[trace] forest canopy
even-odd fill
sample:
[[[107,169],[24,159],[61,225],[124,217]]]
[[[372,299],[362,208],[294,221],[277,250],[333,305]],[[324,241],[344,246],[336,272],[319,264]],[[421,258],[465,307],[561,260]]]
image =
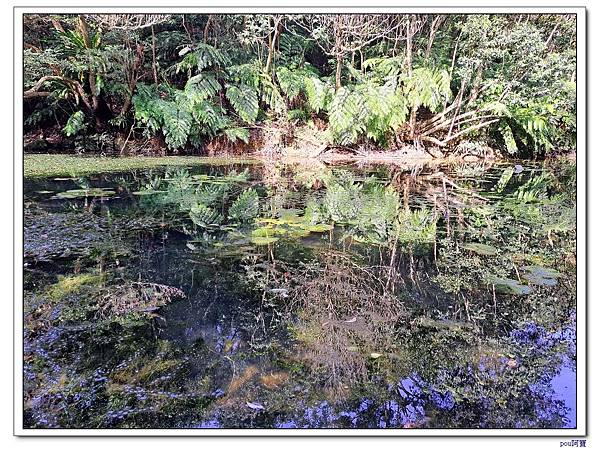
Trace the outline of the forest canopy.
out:
[[[26,150],[114,151],[132,153],[176,153],[207,154],[217,147],[248,151],[259,146],[274,149],[300,142],[310,143],[317,153],[325,148],[394,150],[409,145],[420,151],[449,153],[466,148],[473,152],[485,145],[507,156],[542,157],[551,152],[571,151],[575,148],[576,112],[576,24],[575,15],[543,14],[440,15],[412,14],[198,14],[174,15],[120,14],[42,15],[24,15],[24,118]]]

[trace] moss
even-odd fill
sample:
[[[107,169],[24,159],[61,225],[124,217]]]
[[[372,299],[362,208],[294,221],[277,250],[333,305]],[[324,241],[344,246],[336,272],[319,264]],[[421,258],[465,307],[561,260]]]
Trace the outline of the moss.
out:
[[[96,285],[100,283],[104,280],[104,276],[85,273],[83,274],[68,276],[59,276],[57,283],[56,283],[49,288],[48,293],[49,297],[54,300],[58,300],[70,294],[79,292],[84,285]]]
[[[107,172],[117,172],[130,170],[163,167],[205,165],[260,164],[258,160],[250,158],[226,158],[202,157],[83,157],[61,154],[29,154],[24,156],[24,177],[29,178],[60,176],[68,176],[72,177]]]

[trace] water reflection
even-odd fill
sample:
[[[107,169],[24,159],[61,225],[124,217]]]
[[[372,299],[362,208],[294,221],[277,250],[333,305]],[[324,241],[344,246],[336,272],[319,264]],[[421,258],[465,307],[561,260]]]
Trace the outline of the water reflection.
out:
[[[425,428],[554,428],[575,426],[574,237],[574,191],[568,170],[560,166],[542,168],[524,164],[518,172],[511,166],[420,167],[409,170],[391,167],[331,168],[322,164],[309,166],[271,165],[267,167],[196,168],[100,176],[88,179],[27,181],[25,198],[26,296],[25,372],[26,423],[33,427],[103,426],[108,427]],[[100,303],[132,282],[174,287],[185,293],[185,299],[165,299],[159,308],[127,309],[129,315],[99,316]]]

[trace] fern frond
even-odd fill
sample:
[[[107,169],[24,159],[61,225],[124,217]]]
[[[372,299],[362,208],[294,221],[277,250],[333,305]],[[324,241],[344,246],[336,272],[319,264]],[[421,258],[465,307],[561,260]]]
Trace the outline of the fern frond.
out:
[[[163,102],[161,110],[163,117],[163,130],[165,137],[165,142],[169,147],[174,149],[182,147],[186,144],[192,125],[192,117],[190,113],[183,109],[179,109],[176,104],[169,102]]]
[[[241,193],[238,197],[232,204],[228,211],[229,218],[235,221],[246,222],[250,221],[257,217],[259,213],[259,198],[257,193],[254,189],[250,188]]]
[[[304,88],[306,93],[309,106],[317,115],[321,110],[326,108],[327,102],[332,95],[333,89],[318,78],[313,76],[313,77],[304,77]]]
[[[176,73],[186,71],[190,77],[194,68],[198,73],[209,67],[226,67],[230,62],[228,56],[220,50],[208,44],[202,43],[197,43],[193,51],[189,52],[184,56],[183,60],[176,65]]]
[[[257,117],[259,109],[258,98],[256,90],[252,87],[248,85],[243,84],[238,86],[229,86],[226,92],[226,96],[229,101],[236,112],[242,120],[249,124],[254,123]]]
[[[277,80],[284,94],[292,101],[297,98],[300,94],[303,87],[304,74],[297,70],[291,70],[287,67],[283,66],[277,68],[276,72]]]
[[[367,112],[365,108],[364,100],[363,96],[358,93],[352,91],[346,87],[342,87],[336,93],[331,103],[329,110],[329,125],[335,139],[342,144],[351,144],[356,142],[359,136],[366,128],[366,124],[364,120]]]
[[[513,155],[517,152],[518,148],[514,138],[514,136],[510,127],[508,124],[505,123],[501,125],[500,129],[508,154]]]
[[[223,198],[227,193],[229,189],[230,185],[227,183],[222,183],[217,184],[213,183],[203,183],[196,188],[194,196],[195,201],[199,204],[202,204],[206,206],[209,206],[213,204],[218,200]]]
[[[246,144],[248,144],[250,135],[249,130],[244,128],[237,127],[235,128],[226,128],[223,132],[227,138],[230,142],[234,143],[240,140]]]
[[[247,63],[229,67],[227,70],[230,80],[238,84],[242,84],[254,87],[257,91],[260,87],[262,74],[262,67],[256,63]]]
[[[85,128],[85,114],[81,111],[77,111],[71,115],[62,131],[63,131],[65,135],[69,137],[74,135],[78,133]]]
[[[201,73],[192,77],[187,81],[184,89],[190,99],[201,101],[212,97],[220,91],[222,87],[214,75]]]
[[[225,115],[224,111],[219,106],[215,105],[208,101],[203,101],[195,104],[191,112],[194,118],[198,124],[202,125],[202,131],[210,136],[215,136],[219,131],[228,126],[230,122]]]
[[[288,118],[291,120],[295,120],[306,121],[310,118],[309,117],[306,111],[302,109],[293,109],[288,111]]]
[[[424,106],[432,111],[436,111],[438,107],[448,101],[451,95],[450,82],[450,75],[444,70],[437,70],[424,67],[413,69],[412,75],[403,77],[404,91],[406,97],[411,106],[419,107]]]
[[[221,224],[224,218],[216,211],[211,208],[206,206],[202,204],[196,204],[191,208],[189,212],[189,216],[193,223],[198,226],[205,228],[213,226],[217,226]]]
[[[262,93],[261,97],[263,102],[269,106],[273,111],[277,113],[283,113],[286,109],[286,105],[284,100],[277,86],[273,83],[269,77],[265,75],[262,79]]]
[[[358,197],[358,188],[353,185],[345,186],[335,183],[328,186],[323,202],[323,208],[329,220],[340,223],[350,223],[355,221],[358,212],[360,208]]]

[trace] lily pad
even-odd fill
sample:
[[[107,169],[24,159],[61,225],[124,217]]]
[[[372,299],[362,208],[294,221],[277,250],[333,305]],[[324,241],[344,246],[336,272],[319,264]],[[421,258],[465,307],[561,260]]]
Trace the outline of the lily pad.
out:
[[[283,224],[286,222],[282,219],[274,218],[258,218],[255,220],[257,223],[266,224]]]
[[[207,180],[214,179],[214,177],[210,175],[206,174],[196,174],[191,176],[191,178],[195,180]]]
[[[270,237],[254,236],[251,238],[251,242],[256,245],[267,245],[278,241],[280,239],[276,237]]]
[[[167,191],[163,191],[151,190],[150,189],[148,190],[136,191],[132,192],[133,195],[142,196],[152,195],[155,194],[160,193],[164,193]]]
[[[58,193],[55,197],[61,199],[73,199],[91,197],[107,197],[112,196],[116,194],[116,192],[107,188],[91,188],[87,189],[83,189],[67,190],[68,191]]]
[[[461,247],[465,249],[473,252],[479,255],[486,256],[491,256],[496,255],[498,251],[495,247],[486,244],[478,243],[467,243]]]
[[[287,231],[288,232],[285,231],[281,234],[284,234],[292,238],[299,238],[306,237],[310,235],[310,231],[306,229],[302,228],[298,228],[300,229],[295,229]]]
[[[513,279],[496,277],[491,277],[488,279],[488,283],[493,284],[495,288],[496,292],[503,294],[518,295],[526,295],[531,294],[532,290],[529,286],[522,284],[518,281]]]
[[[277,233],[275,229],[269,226],[265,226],[265,227],[256,228],[251,232],[251,236],[254,237],[271,237],[275,234]]]
[[[329,224],[321,223],[322,224],[309,225],[307,228],[309,231],[318,233],[328,231],[334,228],[333,227],[333,226]]]
[[[285,224],[286,227],[291,228],[296,228],[294,229],[303,228],[303,229],[307,228],[307,225],[305,223],[301,222],[289,222]]]
[[[288,209],[280,211],[279,214],[280,218],[289,223],[295,223],[303,221],[305,219],[299,214],[303,212],[302,210],[296,209],[290,208],[292,209]]]
[[[522,277],[527,280],[531,284],[543,286],[553,286],[557,284],[557,278],[561,277],[561,274],[557,271],[553,269],[540,266],[527,266],[522,268],[525,272]]]

